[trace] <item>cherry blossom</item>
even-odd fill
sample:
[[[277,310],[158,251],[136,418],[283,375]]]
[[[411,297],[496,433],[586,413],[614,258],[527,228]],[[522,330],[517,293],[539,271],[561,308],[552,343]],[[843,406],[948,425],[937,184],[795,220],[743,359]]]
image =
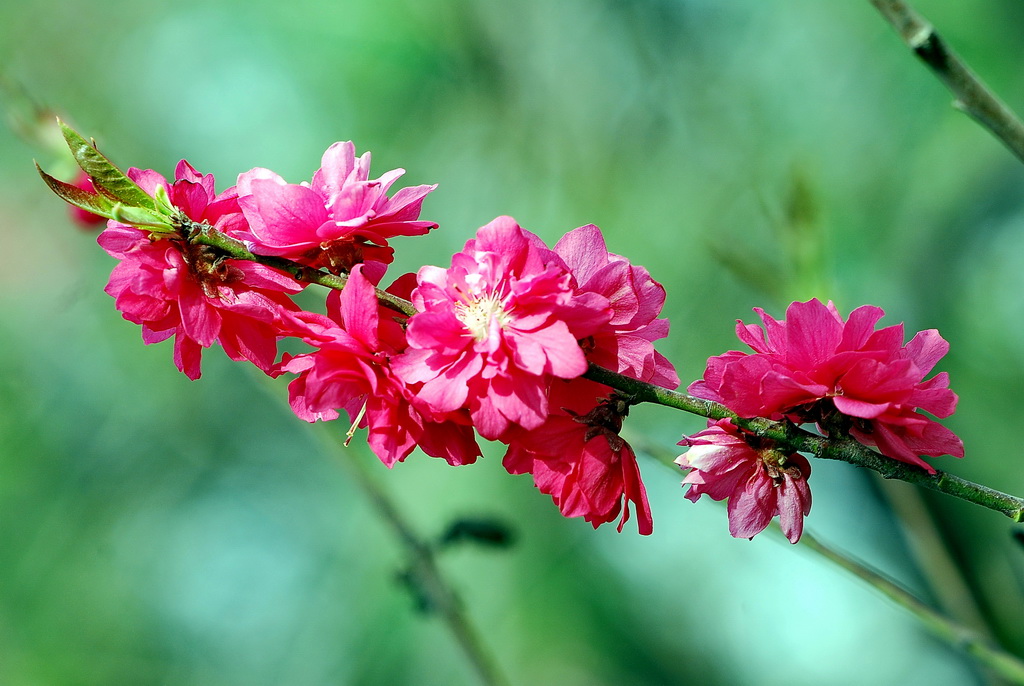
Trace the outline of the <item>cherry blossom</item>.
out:
[[[407,384],[422,384],[416,395],[440,413],[466,408],[482,437],[495,440],[513,424],[529,429],[540,427],[548,415],[547,388],[552,378],[574,378],[586,372],[587,360],[577,340],[593,333],[597,325],[610,317],[608,299],[588,293],[574,297],[572,278],[562,259],[533,234],[523,230],[511,217],[499,217],[480,229],[453,258],[450,269],[428,266],[420,268],[411,301],[418,312],[408,321],[409,350],[395,362],[394,369]]]
[[[732,351],[709,359],[703,378],[688,387],[691,394],[723,403],[742,417],[788,418],[797,423],[814,422],[826,433],[838,429],[892,458],[918,466],[932,473],[936,470],[919,456],[964,456],[962,441],[951,431],[918,411],[922,410],[942,419],[954,412],[958,397],[948,387],[949,377],[945,371],[923,380],[950,347],[935,329],[918,332],[905,346],[902,324],[874,330],[884,311],[871,305],[855,309],[845,322],[831,301],[826,306],[816,299],[788,306],[786,320],[778,321],[755,307],[765,326],[737,324],[737,336],[755,352]]]
[[[620,532],[630,516],[630,503],[636,507],[639,533],[647,535],[653,531],[652,515],[633,449],[618,434],[628,409],[627,403],[605,386],[583,379],[554,382],[552,389],[552,406],[558,407],[542,425],[532,430],[515,427],[502,438],[510,445],[502,465],[512,474],[531,473],[538,489],[551,497],[565,517],[582,517],[594,526],[613,521],[622,513],[618,526]]]
[[[564,259],[576,282],[576,294],[596,294],[608,299],[612,309],[612,316],[584,341],[583,346],[589,361],[637,379],[674,389],[679,386],[679,379],[669,361],[654,349],[653,342],[668,335],[670,321],[658,317],[665,301],[665,289],[653,279],[645,268],[633,265],[624,257],[608,252],[602,233],[597,226],[590,224],[568,232],[553,248]]]
[[[290,184],[276,173],[264,168],[254,168],[238,177],[239,203],[250,227],[243,237],[252,250],[260,254],[286,257],[308,265],[336,272],[346,270],[359,263],[367,262],[366,275],[376,284],[393,258],[393,250],[387,242],[392,237],[421,235],[436,227],[435,223],[418,219],[424,197],[437,187],[425,185],[403,188],[390,197],[386,194],[394,182],[405,173],[403,169],[392,170],[375,180],[369,180],[370,152],[357,158],[352,142],[338,142],[329,147],[310,183]]]
[[[689,450],[676,459],[676,463],[691,470],[682,483],[690,486],[684,497],[694,502],[703,494],[717,501],[728,499],[729,534],[738,538],[751,538],[765,529],[776,514],[780,517],[780,527],[790,542],[796,543],[802,535],[804,518],[811,509],[811,494],[806,480],[810,473],[810,464],[799,454],[784,454],[762,439],[742,433],[727,419],[709,422],[709,428],[681,441],[680,445],[689,446]],[[760,443],[760,450],[751,446]]]
[[[143,342],[152,344],[174,336],[174,362],[191,380],[200,377],[201,350],[218,341],[232,360],[248,360],[265,372],[270,370],[276,358],[281,312],[298,309],[285,294],[301,291],[303,286],[284,274],[254,262],[221,259],[211,248],[179,239],[154,239],[145,231],[113,221],[98,237],[99,245],[118,260],[105,291],[116,299],[116,306],[126,320],[142,325]],[[233,189],[215,195],[213,176],[200,174],[184,160],[177,166],[175,183],[169,184],[157,171],[130,169],[127,175],[149,193],[154,193],[157,185],[165,186],[172,204],[196,222],[204,222],[230,233],[244,224]]]
[[[813,424],[827,437],[851,437],[895,459],[935,473],[924,457],[965,454],[959,437],[933,419],[951,416],[958,400],[944,371],[927,378],[950,347],[936,330],[921,331],[905,344],[903,324],[876,329],[885,312],[874,306],[857,307],[845,320],[831,302],[793,302],[781,321],[755,307],[762,324],[737,323],[736,334],[750,349],[713,356],[689,393],[725,406],[687,400],[659,389],[613,379],[601,367],[642,383],[673,389],[680,383],[673,365],[653,345],[669,332],[669,321],[660,316],[667,292],[646,269],[609,250],[600,229],[592,223],[572,230],[552,248],[507,215],[481,227],[446,267],[425,266],[392,282],[387,295],[376,289],[393,260],[392,238],[427,234],[437,224],[419,219],[423,201],[436,186],[420,185],[389,192],[405,170],[396,169],[370,180],[370,153],[357,157],[351,141],[330,145],[311,181],[294,184],[260,166],[238,176],[238,185],[217,194],[214,179],[181,160],[172,183],[153,170],[128,169],[127,179],[92,143],[62,124],[65,139],[83,171],[72,185],[40,172],[48,187],[73,206],[112,218],[97,242],[118,261],[106,287],[125,319],[140,324],[145,344],[173,338],[174,364],[191,379],[200,377],[202,350],[218,342],[232,360],[248,360],[271,376],[295,375],[288,386],[291,408],[309,423],[349,415],[350,436],[365,427],[370,448],[389,469],[419,448],[454,465],[473,463],[481,454],[476,435],[508,445],[502,464],[512,474],[529,474],[565,517],[581,517],[595,527],[617,520],[619,532],[635,512],[640,535],[653,532],[652,515],[634,450],[619,434],[632,403],[652,400],[707,416],[755,417]],[[811,505],[808,460],[785,446],[721,419],[680,442],[689,449],[675,461],[686,470],[687,499],[727,500],[731,535],[752,538],[777,517],[788,540],[798,542]],[[322,314],[304,310],[291,299],[308,282],[330,286]],[[277,358],[278,342],[286,337],[313,349]],[[76,222],[95,221],[96,215],[76,214]]]
[[[333,291],[328,298],[328,317],[307,312],[296,312],[290,319],[290,329],[318,350],[293,357],[286,355],[278,370],[299,374],[289,385],[291,406],[299,417],[310,422],[338,418],[338,408],[347,411],[353,427],[368,427],[368,445],[388,467],[406,458],[418,444],[429,455],[442,457],[452,464],[471,464],[480,454],[467,419],[458,413],[436,414],[392,373],[389,360],[405,347],[405,337],[401,326],[379,309],[373,285],[362,275],[363,265],[355,265],[343,291]]]
[[[639,532],[646,535],[654,529],[650,509],[633,450],[618,434],[629,406],[625,398],[613,393],[611,388],[583,379],[557,380],[551,385],[550,412],[544,423],[531,431],[515,427],[500,438],[510,445],[503,464],[512,474],[531,473],[539,490],[550,495],[565,517],[581,516],[595,526],[615,520],[622,511],[619,531],[630,516],[630,503],[636,507]],[[668,334],[668,320],[658,319],[665,297],[665,291],[644,268],[632,265],[623,257],[608,252],[601,231],[592,224],[570,231],[554,247],[573,274],[574,299],[597,296],[609,303],[611,317],[590,324],[590,334],[581,341],[587,360],[637,379],[675,388],[680,382],[670,362],[654,350],[653,341]]]

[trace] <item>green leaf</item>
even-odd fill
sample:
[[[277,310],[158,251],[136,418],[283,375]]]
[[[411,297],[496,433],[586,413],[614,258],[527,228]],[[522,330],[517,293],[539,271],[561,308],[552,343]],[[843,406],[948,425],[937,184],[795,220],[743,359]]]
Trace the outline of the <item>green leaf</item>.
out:
[[[58,119],[64,137],[79,166],[91,177],[97,189],[104,189],[115,199],[129,206],[144,208],[157,211],[156,201],[114,165],[91,143]]]
[[[139,227],[147,227],[162,232],[171,232],[175,230],[168,217],[156,211],[140,207],[116,203],[111,210],[111,218],[121,223]]]
[[[169,196],[166,185],[158,184],[156,188],[153,196],[155,200],[159,211],[169,216],[174,216],[178,211],[172,203]]]
[[[105,196],[87,191],[71,184],[61,181],[44,172],[36,162],[37,170],[45,182],[53,192],[66,202],[77,207],[107,218],[112,218],[113,202]]]

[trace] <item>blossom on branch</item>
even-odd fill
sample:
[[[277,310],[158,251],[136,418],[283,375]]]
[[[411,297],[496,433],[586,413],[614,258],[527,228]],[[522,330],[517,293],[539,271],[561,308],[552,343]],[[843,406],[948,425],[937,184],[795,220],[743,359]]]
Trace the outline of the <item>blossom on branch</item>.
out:
[[[564,517],[582,517],[596,528],[601,524],[613,521],[622,513],[617,529],[621,532],[630,515],[630,502],[636,507],[639,533],[648,536],[653,530],[652,515],[633,449],[618,435],[629,405],[607,387],[585,379],[568,380],[553,383],[551,405],[557,407],[541,426],[531,430],[514,427],[502,439],[510,445],[502,464],[512,474],[531,473],[538,490],[551,496]]]
[[[289,385],[291,407],[299,417],[310,422],[336,419],[340,408],[348,413],[353,429],[367,426],[369,446],[388,467],[406,458],[418,444],[429,455],[445,458],[452,465],[473,463],[480,454],[467,419],[456,413],[435,413],[391,371],[390,360],[406,347],[403,328],[378,306],[374,286],[362,275],[363,265],[355,265],[342,292],[332,291],[328,298],[328,317],[302,311],[290,316],[290,331],[315,347],[316,351],[292,357],[286,354],[278,371],[299,374]]]
[[[652,533],[652,517],[634,452],[619,434],[630,404],[647,400],[705,416],[731,416],[744,430],[725,418],[680,443],[690,450],[675,461],[687,470],[688,499],[727,500],[732,535],[752,538],[777,516],[789,541],[797,542],[810,507],[809,463],[770,427],[738,417],[813,423],[827,436],[855,440],[933,475],[926,479],[912,469],[888,470],[863,455],[844,458],[1021,519],[1022,499],[935,471],[921,456],[964,455],[961,439],[928,416],[948,418],[958,404],[945,372],[926,378],[950,347],[935,329],[919,332],[905,345],[903,324],[875,330],[885,312],[869,305],[854,310],[845,321],[831,302],[792,303],[781,321],[756,308],[763,325],[737,324],[737,335],[753,352],[732,351],[709,359],[703,377],[687,390],[713,403],[660,390],[679,385],[674,367],[653,348],[670,327],[659,315],[666,292],[644,269],[609,251],[595,225],[576,228],[551,249],[508,217],[499,217],[480,229],[446,269],[426,267],[397,279],[385,294],[375,288],[392,260],[391,237],[422,235],[437,225],[418,219],[423,199],[435,186],[409,187],[387,196],[403,169],[369,180],[369,153],[357,158],[351,142],[331,145],[310,183],[292,184],[260,167],[239,176],[239,185],[217,194],[213,176],[201,174],[182,159],[172,184],[152,170],[129,169],[127,175],[78,132],[58,122],[81,175],[71,184],[36,168],[47,187],[73,207],[109,222],[97,240],[118,261],[106,289],[125,319],[140,324],[145,344],[174,338],[174,364],[191,379],[200,377],[202,349],[219,342],[231,359],[250,361],[269,375],[294,374],[289,397],[295,413],[309,422],[349,415],[353,429],[367,427],[369,445],[389,468],[417,447],[454,465],[473,462],[481,455],[473,432],[508,445],[503,464],[511,474],[529,473],[565,516],[581,517],[595,526],[618,519],[620,532],[635,506],[640,534]],[[307,282],[330,286],[325,315],[303,311],[291,299]],[[276,361],[278,339],[295,337],[317,349]]]
[[[611,315],[608,299],[594,294],[574,294],[572,276],[562,259],[533,234],[522,229],[511,217],[499,217],[480,229],[453,258],[450,269],[427,266],[420,268],[411,301],[418,312],[408,321],[409,350],[394,362],[395,372],[408,384],[422,384],[416,395],[440,413],[467,408],[477,431],[485,438],[496,439],[514,424],[531,430],[541,425],[548,416],[547,388],[553,378],[573,379],[587,371],[587,360],[577,340],[592,334]]]
[[[631,504],[636,508],[639,533],[646,535],[654,530],[651,513],[633,449],[618,435],[628,410],[628,400],[604,385],[580,378],[554,381],[551,385],[548,418],[536,429],[513,428],[499,439],[510,445],[503,462],[510,474],[531,473],[538,490],[550,495],[565,517],[581,516],[596,527],[623,514],[618,526],[619,532],[629,517]],[[608,252],[599,228],[589,224],[567,233],[554,247],[573,275],[574,299],[598,297],[608,302],[612,316],[589,327],[590,333],[580,342],[587,360],[633,378],[675,389],[680,382],[670,362],[654,350],[653,341],[668,334],[668,320],[658,318],[666,293],[643,267],[631,265],[625,258]]]
[[[594,293],[607,299],[612,309],[611,318],[581,343],[590,362],[637,379],[672,389],[678,388],[679,380],[671,363],[654,348],[653,342],[668,335],[670,321],[658,317],[664,304],[666,295],[664,287],[653,279],[645,268],[631,264],[626,258],[608,251],[602,234],[597,226],[590,224],[570,231],[555,245],[554,250],[564,259],[576,282],[577,297]]]
[[[803,533],[803,519],[811,509],[811,494],[806,480],[810,473],[810,464],[800,454],[786,454],[776,449],[768,442],[740,431],[727,418],[709,423],[709,428],[681,441],[680,445],[689,446],[689,450],[676,459],[676,463],[691,470],[682,483],[690,486],[684,497],[694,502],[704,494],[717,501],[728,499],[728,515],[730,534],[738,538],[751,538],[766,528],[774,516],[780,516],[780,527],[790,542],[796,543]],[[761,444],[757,450],[751,444]]]
[[[111,220],[96,240],[112,256],[120,260],[104,290],[116,299],[116,306],[126,320],[142,325],[142,336],[146,345],[174,337],[174,363],[190,380],[200,377],[201,350],[218,341],[232,360],[248,360],[267,373],[275,362],[282,312],[298,309],[286,294],[299,292],[304,287],[288,276],[254,262],[226,260],[206,246],[189,243],[186,239],[151,237],[149,232]],[[227,233],[237,232],[244,224],[233,188],[216,195],[213,175],[201,175],[184,160],[177,164],[175,182],[170,185],[157,171],[129,169],[128,176],[145,191],[153,195],[158,185],[166,188],[171,203],[195,222],[207,223]]]
[[[954,412],[958,396],[948,388],[949,378],[945,371],[923,380],[950,347],[935,329],[918,332],[905,346],[902,324],[874,330],[884,313],[881,308],[865,305],[853,311],[845,322],[831,301],[826,306],[816,299],[788,306],[786,320],[777,320],[755,307],[765,326],[737,324],[737,336],[755,352],[732,351],[709,359],[703,378],[689,386],[690,394],[721,402],[742,417],[788,418],[796,423],[815,422],[824,433],[846,432],[865,445],[876,447],[886,456],[936,472],[921,456],[964,455],[963,444],[953,432],[921,413],[920,409],[942,419]]]
[[[438,226],[434,222],[418,220],[423,200],[436,186],[423,185],[401,189],[389,198],[387,194],[392,184],[405,173],[403,169],[391,170],[375,181],[369,179],[370,152],[357,158],[351,141],[332,144],[323,155],[321,168],[316,171],[310,183],[290,184],[277,174],[265,168],[254,168],[238,177],[239,203],[250,227],[242,238],[253,251],[259,254],[285,257],[304,264],[338,273],[350,270],[355,264],[366,263],[365,276],[378,283],[393,258],[393,250],[387,242],[392,237],[421,235]]]

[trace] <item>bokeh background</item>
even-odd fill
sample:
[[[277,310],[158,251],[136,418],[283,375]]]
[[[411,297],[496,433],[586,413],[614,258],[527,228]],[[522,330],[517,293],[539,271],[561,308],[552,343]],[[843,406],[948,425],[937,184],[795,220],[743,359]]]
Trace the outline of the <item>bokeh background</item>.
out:
[[[636,407],[625,428],[637,446],[655,517],[652,537],[564,519],[528,478],[507,476],[494,445],[480,464],[456,469],[418,454],[389,472],[356,439],[347,451],[332,451],[286,408],[284,380],[271,385],[216,351],[205,354],[203,379],[191,383],[173,368],[169,344],[146,347],[101,289],[113,264],[34,175],[33,157],[55,173],[68,172],[49,122],[37,126],[33,107],[50,107],[96,140],[118,164],[170,171],[182,156],[226,185],[251,166],[267,166],[296,182],[310,177],[329,143],[350,139],[373,154],[373,175],[404,166],[408,183],[439,183],[422,213],[442,226],[429,237],[397,240],[399,270],[442,264],[486,221],[508,213],[549,242],[591,221],[603,227],[610,249],[644,265],[666,286],[673,335],[660,346],[687,382],[701,375],[706,357],[737,347],[732,323],[760,305],[779,317],[793,299],[833,299],[842,311],[872,302],[911,331],[937,327],[953,347],[938,369],[950,372],[961,408],[947,423],[966,441],[967,459],[936,458],[934,464],[1008,492],[1024,493],[1019,431],[1024,404],[1024,167],[961,112],[866,1],[764,0],[378,0],[143,3],[107,0],[77,8],[27,0],[0,9],[0,59],[7,126],[0,131],[0,679],[3,685],[168,685],[475,684],[475,675],[446,628],[399,579],[409,560],[344,464],[362,460],[420,534],[432,539],[459,518],[495,517],[516,531],[512,547],[455,546],[439,557],[486,643],[514,684],[997,684],[955,648],[931,638],[912,617],[852,577],[769,531],[752,541],[730,539],[723,506],[683,500],[680,477],[658,460],[702,421],[664,408]],[[941,608],[1024,655],[1024,550],[1001,515],[838,464],[815,461],[808,531],[877,567]],[[1014,0],[918,1],[917,7],[1010,104],[1024,111],[1024,5]]]

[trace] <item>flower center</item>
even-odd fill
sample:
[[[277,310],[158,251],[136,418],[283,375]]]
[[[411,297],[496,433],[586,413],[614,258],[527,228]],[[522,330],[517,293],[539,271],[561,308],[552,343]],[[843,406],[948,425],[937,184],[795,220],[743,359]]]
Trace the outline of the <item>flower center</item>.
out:
[[[628,416],[630,399],[617,393],[613,393],[610,397],[601,399],[596,407],[585,415],[580,415],[567,408],[561,408],[573,417],[573,421],[589,427],[584,436],[585,443],[599,435],[604,435],[611,449],[617,453],[622,450],[626,443],[619,435],[624,417]]]
[[[787,460],[786,455],[773,448],[765,448],[757,451],[761,458],[765,471],[772,480],[775,487],[781,486],[784,482],[786,476],[796,479],[803,478],[804,475],[798,466],[794,464],[787,465]]]
[[[496,294],[490,293],[468,302],[460,302],[455,304],[455,315],[467,328],[477,341],[482,341],[487,338],[491,324],[492,319],[496,320],[500,328],[511,322],[512,315],[504,309],[502,299]]]
[[[191,276],[201,287],[206,295],[211,298],[220,298],[220,286],[241,281],[245,278],[241,270],[229,263],[223,255],[219,255],[216,250],[208,246],[181,241],[179,245]]]

